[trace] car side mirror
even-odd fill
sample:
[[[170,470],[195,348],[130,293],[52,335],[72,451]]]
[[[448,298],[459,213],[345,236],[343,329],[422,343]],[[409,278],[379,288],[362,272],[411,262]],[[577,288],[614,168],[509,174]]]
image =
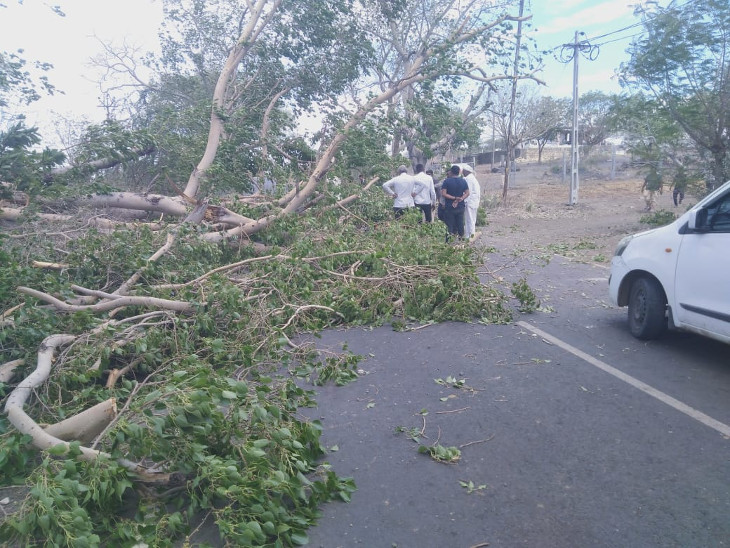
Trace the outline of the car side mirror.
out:
[[[703,232],[707,230],[707,210],[703,208],[699,209],[694,209],[689,212],[688,224],[688,228],[693,231],[699,232]]]

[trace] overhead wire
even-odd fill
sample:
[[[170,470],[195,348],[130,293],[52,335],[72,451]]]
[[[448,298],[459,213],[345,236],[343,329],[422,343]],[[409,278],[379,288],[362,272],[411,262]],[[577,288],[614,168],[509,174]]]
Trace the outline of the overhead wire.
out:
[[[568,43],[558,45],[548,50],[553,52],[554,58],[562,63],[569,63],[578,52],[582,53],[585,58],[592,61],[596,59],[600,53],[601,46],[634,38],[642,34],[639,32],[634,33],[598,43],[595,42],[603,38],[607,38],[638,27],[644,27],[647,22],[657,17],[657,15],[647,17],[647,20],[637,22],[609,32],[581,40],[576,43]],[[695,4],[700,4],[705,0],[688,0],[680,6],[683,9],[691,8]]]
[[[556,46],[547,51],[552,51],[556,60],[563,63],[567,63],[573,60],[574,56],[579,52],[589,60],[595,60],[600,53],[600,47],[612,43],[636,37],[641,35],[641,33],[635,33],[599,43],[595,43],[598,39],[606,38],[639,27],[644,27],[647,21],[646,20],[637,22],[615,30],[589,38],[583,39],[576,43],[566,43]],[[680,7],[685,9],[704,0],[688,0]],[[650,20],[656,17],[656,15],[647,19]]]

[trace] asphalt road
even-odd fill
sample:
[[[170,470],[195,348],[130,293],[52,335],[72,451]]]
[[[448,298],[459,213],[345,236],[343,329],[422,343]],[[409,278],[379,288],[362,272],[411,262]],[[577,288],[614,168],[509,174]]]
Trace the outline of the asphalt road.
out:
[[[662,340],[644,343],[629,336],[625,310],[612,309],[607,299],[607,269],[554,257],[549,264],[519,264],[511,258],[490,254],[486,265],[506,278],[525,275],[542,300],[544,310],[516,317],[512,325],[442,324],[408,332],[395,332],[388,328],[325,332],[319,343],[336,347],[346,341],[351,351],[364,355],[364,377],[346,387],[325,387],[318,391],[319,408],[305,412],[322,420],[324,445],[337,448],[326,456],[338,474],[353,477],[358,487],[350,503],[326,504],[320,524],[310,531],[310,545],[328,548],[358,546],[375,547],[722,547],[730,543],[730,347],[688,334],[671,333]],[[460,448],[460,459],[452,464],[439,463],[418,451],[419,445]]]

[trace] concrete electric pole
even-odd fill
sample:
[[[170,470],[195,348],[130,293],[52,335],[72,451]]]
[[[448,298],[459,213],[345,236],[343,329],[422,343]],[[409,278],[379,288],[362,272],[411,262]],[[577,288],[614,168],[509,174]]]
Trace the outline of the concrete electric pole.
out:
[[[578,203],[579,180],[579,151],[578,128],[579,101],[578,84],[579,65],[578,62],[579,57],[578,53],[579,47],[578,37],[579,33],[576,31],[574,40],[573,67],[573,113],[571,139],[571,175],[569,205],[574,205]]]

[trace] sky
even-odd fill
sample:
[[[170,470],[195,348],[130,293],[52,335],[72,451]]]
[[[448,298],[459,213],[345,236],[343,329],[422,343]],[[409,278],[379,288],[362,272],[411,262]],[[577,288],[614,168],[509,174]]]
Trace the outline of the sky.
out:
[[[28,124],[43,126],[42,121],[56,114],[68,117],[85,118],[92,122],[103,121],[104,111],[99,105],[99,89],[95,81],[96,70],[89,63],[91,57],[101,51],[100,41],[132,44],[148,50],[156,48],[158,27],[162,19],[162,6],[160,0],[21,0],[0,0],[0,26],[0,51],[12,52],[22,47],[25,59],[51,62],[55,68],[49,75],[52,83],[67,94],[44,99],[27,112]],[[641,30],[636,28],[616,33],[636,22],[629,0],[526,0],[525,11],[532,14],[533,33],[539,49],[552,49],[573,41],[575,32],[583,32],[581,39],[609,35],[589,42],[600,45],[596,60],[579,59],[579,93],[595,90],[617,93],[621,90],[613,75],[614,71],[627,57],[625,53],[631,34]],[[556,97],[571,97],[573,89],[573,62],[563,63],[548,55],[546,72],[540,76],[548,84],[541,94]],[[59,4],[66,16],[59,18],[49,6]],[[53,138],[45,130],[44,138]]]
[[[162,17],[162,3],[154,0],[21,0],[0,0],[0,22],[0,51],[11,52],[21,49],[28,66],[34,60],[49,62],[55,66],[48,74],[51,83],[64,93],[45,98],[31,105],[26,113],[27,124],[41,127],[44,138],[54,138],[44,128],[46,120],[55,114],[76,118],[85,117],[91,122],[103,121],[106,112],[100,106],[100,95],[97,76],[99,70],[91,66],[90,59],[102,51],[100,41],[120,44],[124,42],[149,50],[155,49],[158,43],[157,34]],[[66,16],[61,18],[51,10],[52,5],[59,5]]]
[[[608,93],[619,93],[621,89],[614,73],[622,62],[628,60],[626,49],[630,44],[632,36],[641,31],[641,26],[627,29],[639,21],[633,14],[633,5],[640,0],[527,0],[525,8],[533,14],[531,24],[534,28],[534,35],[540,49],[550,49],[554,54],[546,56],[546,72],[540,76],[546,81],[547,87],[541,94],[556,97],[571,97],[573,92],[573,62],[564,63],[557,60],[562,45],[574,43],[576,32],[583,33],[578,37],[599,48],[592,51],[593,61],[581,55],[578,60],[578,89],[580,94],[590,91],[602,91]]]

